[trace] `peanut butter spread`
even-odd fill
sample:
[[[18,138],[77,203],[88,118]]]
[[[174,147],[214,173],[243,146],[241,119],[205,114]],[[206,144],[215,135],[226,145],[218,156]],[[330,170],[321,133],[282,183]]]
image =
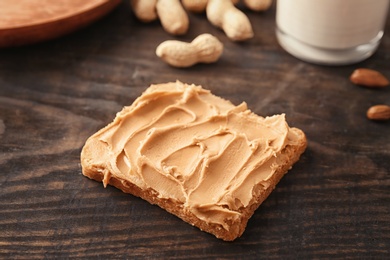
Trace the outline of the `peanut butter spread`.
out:
[[[226,230],[230,227],[225,223],[240,218],[240,208],[248,206],[253,198],[252,192],[255,186],[267,187],[271,178],[278,166],[277,154],[290,144],[296,142],[296,137],[287,124],[284,114],[263,118],[249,111],[245,102],[237,106],[228,101],[213,95],[209,91],[197,86],[176,82],[163,85],[152,85],[130,106],[119,112],[112,123],[94,135],[108,149],[110,158],[103,182],[106,186],[112,174],[119,180],[128,180],[143,189],[152,189],[158,193],[158,197],[177,201],[203,221],[222,225]]]

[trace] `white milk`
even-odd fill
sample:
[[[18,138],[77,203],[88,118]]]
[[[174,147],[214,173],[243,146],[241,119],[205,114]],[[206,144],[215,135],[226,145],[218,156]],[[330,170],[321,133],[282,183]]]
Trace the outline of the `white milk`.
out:
[[[277,0],[277,12],[276,16],[277,30],[277,35],[279,42],[284,49],[293,55],[299,58],[310,62],[333,65],[346,64],[357,62],[369,57],[375,52],[381,40],[389,6],[390,0]]]

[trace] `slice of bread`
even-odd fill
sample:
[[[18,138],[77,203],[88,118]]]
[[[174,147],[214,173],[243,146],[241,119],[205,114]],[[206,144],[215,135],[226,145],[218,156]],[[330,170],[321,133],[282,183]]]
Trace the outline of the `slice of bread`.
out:
[[[307,143],[305,135],[300,129],[288,127],[283,114],[264,118],[251,112],[244,103],[237,106],[228,101],[218,97],[199,86],[189,85],[178,82],[152,85],[131,105],[119,112],[113,122],[90,137],[82,149],[81,160],[83,174],[90,178],[116,187],[127,193],[137,196],[157,205],[187,222],[226,241],[231,241],[242,235],[249,219],[257,208],[269,195],[283,176],[299,158],[306,148]]]

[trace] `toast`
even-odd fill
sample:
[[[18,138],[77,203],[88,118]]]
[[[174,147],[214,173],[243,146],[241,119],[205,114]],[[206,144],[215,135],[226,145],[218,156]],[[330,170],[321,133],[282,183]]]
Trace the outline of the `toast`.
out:
[[[188,85],[178,81],[169,83],[152,85],[130,106],[125,107],[116,116],[114,121],[90,137],[83,148],[81,154],[82,173],[86,176],[107,185],[115,186],[126,193],[132,194],[160,207],[193,225],[226,241],[231,241],[242,235],[249,219],[262,202],[266,199],[283,176],[299,158],[306,148],[307,143],[305,135],[300,129],[288,127],[284,114],[264,118],[251,112],[245,103],[235,106],[231,102],[216,96],[200,86]]]

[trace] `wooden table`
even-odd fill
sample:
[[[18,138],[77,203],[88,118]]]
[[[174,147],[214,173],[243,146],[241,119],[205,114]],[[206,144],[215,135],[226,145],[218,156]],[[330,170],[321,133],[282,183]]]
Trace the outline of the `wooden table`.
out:
[[[365,113],[369,106],[381,103],[390,104],[390,88],[375,90],[354,86],[348,79],[354,68],[363,67],[377,69],[390,78],[390,20],[387,21],[386,33],[380,48],[373,57],[359,64],[339,67],[317,66],[300,61],[289,55],[277,44],[274,31],[275,7],[265,13],[246,12],[253,24],[255,37],[246,43],[233,43],[219,30],[211,26],[203,15],[190,15],[190,31],[183,37],[173,37],[164,32],[159,23],[143,24],[135,19],[126,1],[108,16],[87,28],[59,39],[31,46],[0,50],[0,259],[84,258],[105,259],[129,259],[133,258],[166,259],[212,258],[277,259],[350,258],[354,259],[383,258],[389,257],[390,249],[390,122],[375,122],[367,120]],[[97,130],[109,123],[123,106],[131,104],[150,84],[177,80],[199,84],[236,104],[246,100],[251,111],[264,116],[286,112],[288,124],[304,129],[309,141],[307,151],[250,220],[244,235],[234,242],[224,242],[187,224],[156,206],[111,187],[104,189],[103,185],[82,176],[79,160],[80,151],[86,139]],[[175,69],[161,62],[155,55],[155,47],[166,39],[180,39],[188,41],[205,32],[213,33],[225,44],[225,51],[218,63],[211,65],[198,65],[188,69]]]

